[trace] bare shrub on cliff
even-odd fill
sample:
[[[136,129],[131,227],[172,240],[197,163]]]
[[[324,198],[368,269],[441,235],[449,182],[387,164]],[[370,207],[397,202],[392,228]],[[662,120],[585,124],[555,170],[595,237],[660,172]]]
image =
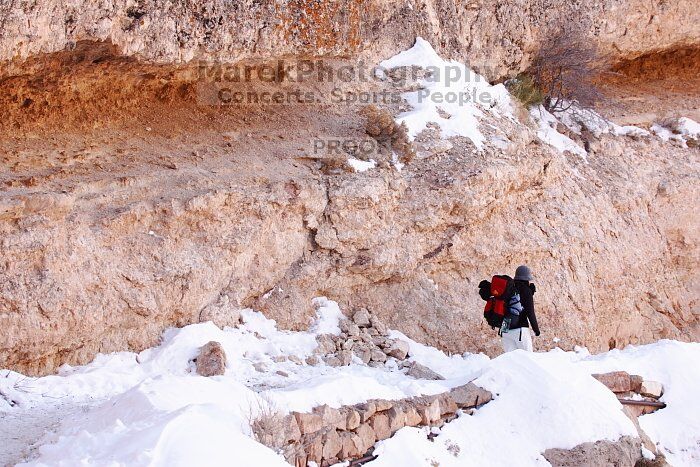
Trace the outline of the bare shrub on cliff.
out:
[[[549,112],[559,112],[567,110],[575,103],[582,107],[591,107],[602,99],[602,95],[595,83],[595,78],[599,71],[598,58],[596,46],[586,35],[585,31],[580,26],[560,25],[551,29],[540,44],[528,73],[532,80],[532,85],[542,94],[542,103]]]
[[[415,157],[415,149],[412,144],[408,135],[408,129],[405,123],[397,124],[394,118],[388,110],[379,108],[375,105],[368,105],[361,110],[359,114],[366,118],[365,127],[366,133],[378,142],[380,149],[395,152],[398,156],[400,162],[407,163],[411,162]]]
[[[284,432],[284,415],[280,412],[273,410],[267,409],[250,418],[249,420],[254,437],[257,441],[267,446],[276,450],[280,450],[284,447],[283,440],[279,435]]]
[[[248,422],[251,427],[254,438],[259,442],[271,448],[282,448],[278,439],[279,433],[283,431],[283,423],[284,415],[276,407],[274,403],[269,397],[263,395],[251,402],[247,416]]]
[[[299,454],[303,453],[306,446],[300,442],[301,433],[293,415],[284,415],[267,396],[263,396],[251,405],[248,415],[248,420],[255,440],[281,454],[288,459],[293,459]]]

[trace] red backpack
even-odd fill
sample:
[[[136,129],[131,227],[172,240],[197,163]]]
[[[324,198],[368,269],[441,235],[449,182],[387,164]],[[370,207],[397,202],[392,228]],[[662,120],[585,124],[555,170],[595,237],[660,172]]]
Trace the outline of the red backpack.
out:
[[[490,296],[487,300],[484,310],[484,317],[489,325],[494,328],[502,328],[504,323],[504,318],[507,318],[507,325],[505,331],[507,331],[512,320],[517,319],[522,309],[520,302],[520,298],[513,279],[506,275],[494,275],[491,280],[490,285]]]

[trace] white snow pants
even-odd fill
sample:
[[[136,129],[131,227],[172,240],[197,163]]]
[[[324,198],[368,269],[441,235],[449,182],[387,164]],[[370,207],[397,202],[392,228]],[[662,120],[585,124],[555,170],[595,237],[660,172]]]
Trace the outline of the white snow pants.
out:
[[[508,352],[519,349],[522,349],[529,352],[533,351],[532,339],[530,329],[526,327],[518,328],[511,329],[501,337],[504,350],[504,352]]]

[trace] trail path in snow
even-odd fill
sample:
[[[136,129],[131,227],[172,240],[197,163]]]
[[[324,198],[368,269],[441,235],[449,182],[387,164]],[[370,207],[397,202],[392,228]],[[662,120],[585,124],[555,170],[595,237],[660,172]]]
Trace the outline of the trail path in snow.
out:
[[[35,457],[35,443],[45,436],[44,435],[57,429],[64,418],[72,413],[87,410],[88,406],[72,402],[65,402],[61,401],[53,405],[48,405],[37,407],[30,407],[19,410],[4,413],[0,411],[0,437],[3,441],[0,445],[0,466],[4,467],[11,466]]]
[[[673,466],[700,465],[700,405],[694,403],[700,388],[700,344],[664,340],[657,343],[594,355],[582,348],[535,353],[516,351],[491,359],[481,354],[450,355],[414,341],[395,330],[388,335],[408,342],[410,359],[446,377],[439,381],[416,379],[404,373],[395,360],[375,369],[356,358],[349,366],[308,365],[303,362],[317,350],[317,334],[340,334],[339,319],[343,315],[336,302],[321,300],[316,321],[308,331],[297,332],[278,330],[275,322],[251,310],[244,310],[240,327],[221,329],[209,322],[166,331],[160,345],[136,355],[129,352],[100,355],[91,364],[80,367],[63,367],[59,374],[35,379],[11,372],[0,380],[0,388],[20,405],[0,407],[0,466],[30,460],[33,465],[67,466],[215,466],[246,465],[288,466],[276,452],[256,442],[250,431],[250,420],[270,410],[307,412],[324,403],[336,408],[378,398],[391,400],[439,393],[472,380],[495,395],[494,399],[471,416],[459,417],[436,431],[437,436],[428,441],[427,430],[407,427],[376,445],[374,466],[425,466],[427,458],[445,467],[493,465],[549,465],[542,455],[549,448],[570,449],[583,443],[604,440],[615,441],[638,433],[614,394],[590,374],[624,370],[664,384],[662,400],[668,407],[638,419],[641,426]],[[212,340],[222,343],[228,362],[225,375],[205,379],[192,373],[191,361],[201,346]],[[505,447],[496,433],[510,433]]]

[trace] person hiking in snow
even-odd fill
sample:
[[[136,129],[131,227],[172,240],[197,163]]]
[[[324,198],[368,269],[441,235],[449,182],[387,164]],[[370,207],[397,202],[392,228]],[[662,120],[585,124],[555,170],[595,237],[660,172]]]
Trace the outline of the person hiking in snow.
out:
[[[534,310],[534,294],[536,290],[535,285],[531,283],[532,274],[528,266],[522,265],[516,269],[515,276],[512,280],[509,276],[501,275],[494,276],[490,282],[485,280],[479,284],[479,294],[487,302],[484,312],[484,316],[491,327],[499,329],[503,347],[505,352],[520,349],[532,352],[533,348],[530,330],[530,325],[537,336],[541,335]]]

